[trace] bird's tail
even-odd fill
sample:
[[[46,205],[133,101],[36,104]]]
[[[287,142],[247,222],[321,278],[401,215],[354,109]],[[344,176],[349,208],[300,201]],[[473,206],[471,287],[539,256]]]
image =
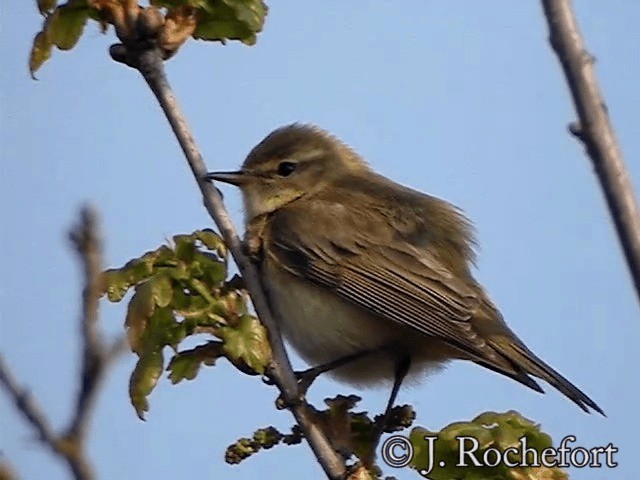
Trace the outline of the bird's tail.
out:
[[[575,403],[583,410],[589,413],[589,407],[606,417],[603,410],[590,398],[578,388],[533,353],[523,344],[517,340],[500,335],[488,339],[488,343],[497,353],[511,364],[513,370],[507,370],[501,365],[490,364],[483,362],[478,362],[484,366],[507,376],[539,392],[543,392],[542,388],[529,375],[536,377],[543,380],[551,385]]]

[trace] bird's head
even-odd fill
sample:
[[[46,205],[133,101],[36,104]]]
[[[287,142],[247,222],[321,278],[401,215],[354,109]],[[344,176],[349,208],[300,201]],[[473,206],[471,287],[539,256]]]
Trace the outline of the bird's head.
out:
[[[345,175],[369,171],[369,167],[350,147],[320,128],[308,125],[294,124],[275,130],[251,150],[239,171],[209,173],[206,178],[238,186],[242,191],[247,222],[260,215],[274,211],[300,198],[317,193]]]

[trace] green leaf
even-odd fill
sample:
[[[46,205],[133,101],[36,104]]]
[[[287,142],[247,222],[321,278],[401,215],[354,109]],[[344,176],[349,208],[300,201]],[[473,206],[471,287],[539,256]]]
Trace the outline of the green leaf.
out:
[[[250,30],[254,32],[260,32],[264,24],[264,21],[268,11],[267,5],[262,0],[223,0],[221,1],[234,10],[237,19],[247,25]]]
[[[221,330],[221,336],[224,341],[224,351],[234,363],[237,367],[239,362],[247,366],[252,370],[260,374],[264,373],[266,367],[271,359],[271,350],[268,341],[266,331],[257,318],[249,315],[243,315],[240,320],[239,324],[235,327],[223,327]]]
[[[144,336],[148,321],[155,309],[155,303],[153,297],[153,286],[151,282],[146,282],[137,288],[135,293],[129,303],[125,320],[125,326],[127,333],[128,342],[132,350],[140,355],[142,352]]]
[[[175,245],[174,250],[177,258],[188,263],[192,261],[196,251],[196,248],[193,234],[189,235],[179,234],[181,235],[174,235],[173,240]]]
[[[110,302],[118,302],[122,300],[128,291],[132,284],[128,279],[125,273],[118,269],[112,269],[105,271],[102,275],[104,280],[105,292]]]
[[[210,250],[216,252],[220,258],[226,258],[227,254],[227,249],[226,245],[221,237],[211,229],[203,229],[195,232],[196,238],[206,247]]]
[[[152,0],[150,4],[160,7],[166,7],[169,13],[174,9],[184,6],[188,6],[197,10],[198,16],[198,25],[192,38],[225,42],[229,39],[241,41],[246,44],[253,45],[256,40],[256,34],[262,30],[267,10],[266,5],[260,0]]]
[[[168,274],[163,274],[164,272],[153,277],[149,282],[152,286],[152,292],[154,301],[157,306],[161,308],[168,306],[171,303],[173,292],[172,284]]]
[[[161,268],[176,268],[176,263],[174,251],[165,245],[164,245],[153,251],[147,252],[141,257],[130,261],[121,268],[108,270],[103,273],[105,287],[105,291],[109,300],[113,302],[117,302],[121,301],[131,287],[135,286],[149,278]]]
[[[139,417],[144,420],[144,414],[149,408],[147,397],[155,387],[164,367],[164,361],[163,350],[166,345],[175,348],[185,337],[185,329],[183,324],[176,321],[171,308],[156,308],[146,322],[147,326],[137,340],[137,351],[139,358],[130,379],[130,399]],[[144,291],[152,293],[145,293],[146,298],[155,300],[153,287],[147,287]],[[146,285],[153,282],[147,282]]]
[[[168,274],[159,274],[145,282],[135,289],[136,291],[129,304],[125,321],[125,325],[130,346],[133,351],[140,354],[143,345],[143,341],[148,332],[146,331],[148,322],[156,310],[156,307],[163,308],[169,305],[171,301],[173,293],[172,285]]]
[[[175,289],[173,297],[172,306],[179,316],[190,317],[200,315],[209,309],[209,303],[201,296],[197,295],[193,295],[185,289]]]
[[[52,44],[45,33],[46,32],[39,32],[35,37],[33,43],[29,61],[29,68],[31,76],[35,79],[34,73],[51,57],[52,49]]]
[[[176,257],[186,262],[192,262],[195,254],[198,250],[198,246],[197,242],[201,243],[209,250],[216,253],[216,257],[211,254],[212,258],[219,262],[226,259],[227,249],[222,238],[216,234],[212,229],[205,229],[203,230],[198,230],[189,235],[183,234],[173,236],[175,253]]]
[[[178,383],[183,380],[191,380],[196,377],[202,364],[210,366],[214,365],[217,358],[223,355],[222,346],[222,342],[210,341],[205,345],[201,345],[189,350],[180,352],[174,356],[167,367],[167,371],[169,371],[169,378],[173,384]]]
[[[139,418],[144,421],[144,415],[149,409],[149,405],[147,397],[155,387],[160,376],[162,374],[164,361],[162,350],[155,350],[151,348],[141,356],[134,369],[130,378],[129,391],[131,401]]]
[[[224,318],[232,325],[236,324],[239,318],[246,314],[247,310],[245,299],[241,292],[233,290],[216,296],[213,303],[210,306],[211,313],[219,317]]]
[[[184,322],[178,322],[175,317],[171,308],[160,308],[154,312],[150,320],[150,326],[148,332],[146,332],[147,341],[151,342],[155,346],[161,347],[168,346],[175,350],[179,344],[186,336],[186,326]]]
[[[262,0],[223,0],[214,2],[210,0],[211,8],[204,8],[193,37],[199,39],[224,42],[228,39],[240,41],[248,45],[253,45],[256,41],[256,35],[262,30],[268,9]]]
[[[227,39],[235,40],[239,40],[248,45],[254,45],[257,39],[255,34],[246,28],[242,23],[232,19],[228,20],[224,19],[217,19],[209,17],[205,17],[199,22],[193,35],[197,39],[212,41],[219,41],[225,44]]]
[[[226,264],[220,261],[217,256],[208,252],[201,252],[197,251],[194,257],[194,267],[197,267],[197,271],[191,271],[196,277],[200,278],[209,285],[214,286],[222,285],[225,279],[227,272],[227,268]]]
[[[51,42],[62,50],[70,50],[75,46],[82,34],[84,27],[89,16],[89,9],[84,6],[76,6],[70,3],[58,7],[48,18],[45,25],[45,31]]]

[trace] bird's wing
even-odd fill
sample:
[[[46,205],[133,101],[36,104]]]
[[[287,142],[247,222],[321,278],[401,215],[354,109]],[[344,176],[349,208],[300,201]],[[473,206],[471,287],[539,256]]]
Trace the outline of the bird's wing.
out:
[[[366,215],[346,209],[340,205],[320,204],[281,216],[276,215],[271,222],[265,251],[281,268],[302,279],[332,290],[340,297],[373,313],[414,329],[422,334],[440,339],[464,353],[466,357],[490,369],[505,375],[539,392],[544,392],[529,374],[548,382],[586,411],[589,407],[603,414],[602,409],[578,388],[532,353],[505,324],[500,314],[472,278],[451,272],[425,242],[396,242],[398,233],[384,216]]]
[[[305,211],[298,214],[290,211],[287,215],[276,216],[271,223],[267,252],[281,267],[298,277],[332,290],[342,298],[375,314],[412,328],[428,336],[439,338],[476,359],[503,364],[504,360],[475,332],[470,320],[484,300],[479,297],[479,292],[451,273],[428,248],[420,248],[407,243],[394,241],[396,231],[383,219],[367,218],[338,206],[327,206],[322,212]],[[314,221],[314,213],[322,216]]]

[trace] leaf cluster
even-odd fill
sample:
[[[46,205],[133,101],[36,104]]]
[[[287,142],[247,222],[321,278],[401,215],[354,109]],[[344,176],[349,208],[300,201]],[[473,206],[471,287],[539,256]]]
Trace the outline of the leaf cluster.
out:
[[[170,56],[189,38],[225,43],[229,40],[237,40],[248,45],[254,45],[263,27],[268,8],[262,0],[149,0],[149,6],[139,6],[136,0],[70,0],[58,6],[58,0],[37,0],[37,6],[44,19],[42,30],[35,35],[29,61],[29,69],[32,76],[52,55],[53,47],[63,50],[70,50],[78,43],[88,21],[95,21],[104,34],[112,24],[120,39],[128,38],[147,37],[154,40]]]
[[[263,374],[272,356],[266,331],[255,316],[249,314],[247,307],[248,297],[238,276],[227,281],[227,250],[221,238],[213,230],[205,229],[186,235],[174,235],[172,245],[164,245],[130,261],[122,267],[105,271],[102,277],[104,293],[111,302],[120,302],[131,289],[134,293],[129,300],[125,322],[128,341],[132,351],[138,355],[138,361],[130,377],[130,399],[139,417],[143,418],[149,407],[147,397],[152,392],[165,368],[165,351],[168,346],[173,354],[166,368],[172,383],[194,379],[202,365],[214,365],[217,358],[225,357],[245,374]],[[213,339],[187,350],[178,351],[179,344],[197,334],[205,334]]]
[[[532,448],[538,452],[538,461],[543,450],[552,446],[552,438],[541,430],[540,426],[515,411],[509,411],[504,413],[486,412],[469,421],[452,423],[438,432],[419,427],[412,429],[410,439],[414,449],[414,453],[410,466],[418,471],[427,469],[430,464],[428,445],[425,436],[437,437],[434,443],[433,462],[434,468],[429,474],[430,480],[489,480],[493,479],[508,480],[568,480],[567,474],[559,468],[537,467],[509,467],[502,461],[496,467],[468,465],[465,469],[456,467],[459,457],[459,437],[472,437],[478,440],[479,446],[473,457],[481,459],[484,453],[491,448],[503,453],[509,448],[517,448],[517,453],[509,451],[506,456],[512,464],[522,458],[521,439],[526,438],[527,449],[528,453],[526,457],[528,465],[534,462]]]
[[[272,426],[256,430],[251,438],[241,438],[228,447],[225,453],[225,461],[230,464],[238,464],[245,459],[263,449],[269,449],[281,443],[288,445],[294,445],[302,442],[303,436],[299,425],[294,425],[289,434],[284,434]]]
[[[537,451],[539,460],[541,451],[552,446],[551,437],[540,430],[540,426],[514,411],[504,413],[486,412],[469,421],[455,422],[438,431],[431,431],[422,427],[413,427],[409,437],[414,451],[409,466],[419,472],[427,470],[430,464],[430,449],[425,437],[435,437],[432,468],[427,476],[431,480],[568,480],[568,474],[559,468],[539,467],[509,467],[503,463],[495,467],[469,465],[464,468],[455,467],[459,459],[459,446],[458,437],[472,437],[478,440],[479,448],[473,455],[480,460],[489,447],[504,453],[508,448],[517,448],[517,452],[509,451],[506,456],[514,464],[521,456],[521,439],[526,438],[528,453],[525,458],[529,464],[533,463],[533,453],[530,449]],[[382,479],[382,470],[375,463],[374,449],[377,445],[377,430],[382,419],[380,415],[372,419],[367,413],[353,411],[361,399],[354,395],[325,398],[327,409],[320,411],[310,406],[314,421],[332,442],[332,446],[346,459],[357,458],[358,462],[352,465],[350,478]],[[227,463],[236,464],[263,449],[268,449],[280,443],[291,444],[299,443],[302,437],[300,432],[295,426],[290,434],[283,434],[273,427],[256,430],[253,438],[242,438],[228,447],[225,456]],[[386,433],[398,432],[411,426],[415,418],[415,413],[410,405],[394,407],[382,431]]]
[[[314,424],[321,428],[332,443],[332,447],[346,459],[357,459],[358,463],[351,466],[354,470],[360,468],[367,472],[367,478],[379,478],[382,472],[374,462],[375,458],[374,451],[378,441],[380,431],[387,433],[397,432],[411,426],[415,418],[415,412],[410,405],[397,406],[392,409],[385,425],[381,426],[382,414],[371,418],[366,411],[354,411],[361,398],[355,395],[339,395],[323,400],[328,408],[321,411],[308,404],[310,414],[313,418]],[[298,427],[294,426],[291,434],[283,434],[273,427],[257,430],[251,438],[242,438],[227,448],[225,459],[227,463],[236,464],[261,450],[270,448],[280,443],[291,445],[300,443],[302,434]]]

